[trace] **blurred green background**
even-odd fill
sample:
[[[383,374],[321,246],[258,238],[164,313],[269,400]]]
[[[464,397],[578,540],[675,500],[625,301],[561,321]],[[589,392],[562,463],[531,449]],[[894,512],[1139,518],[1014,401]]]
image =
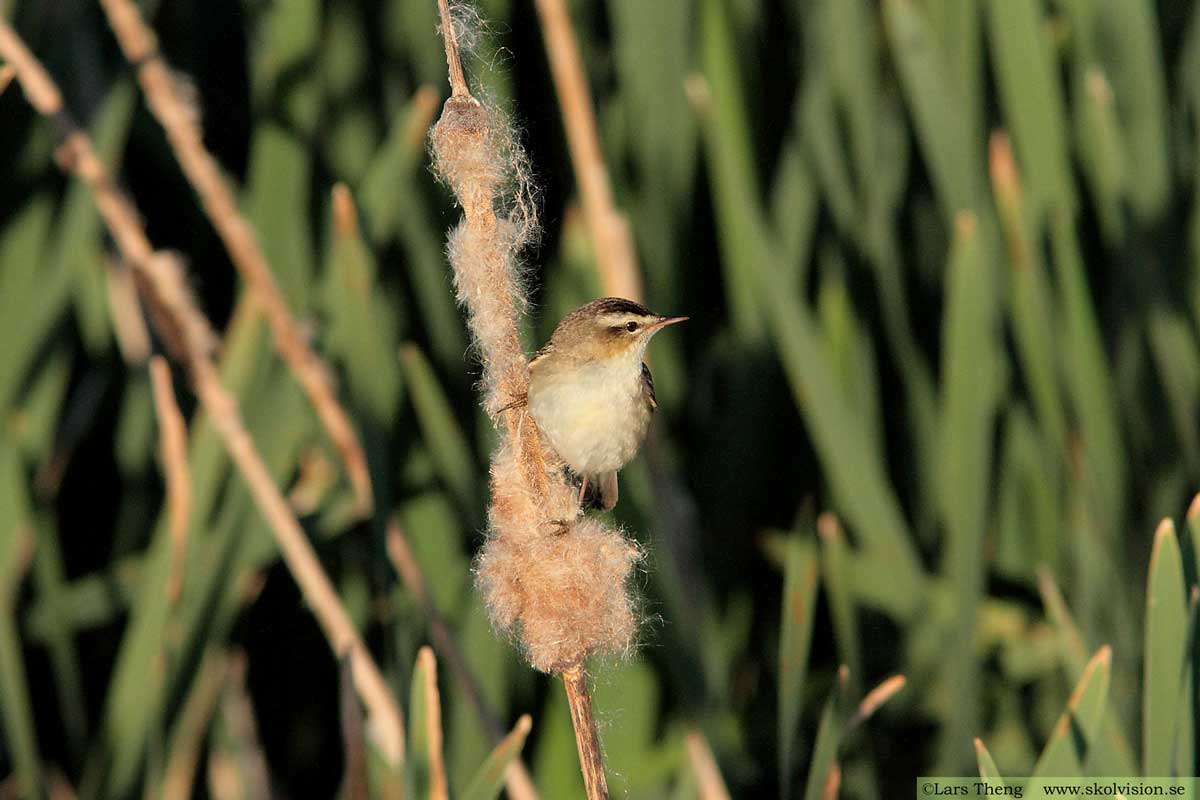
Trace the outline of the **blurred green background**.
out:
[[[686,732],[703,731],[733,796],[818,796],[836,759],[844,797],[909,797],[917,774],[1074,774],[1194,774],[1197,758],[1196,536],[1189,524],[1155,529],[1162,517],[1180,518],[1200,485],[1200,10],[1185,0],[613,0],[570,3],[618,205],[631,219],[649,307],[692,320],[656,340],[650,354],[661,409],[644,453],[624,472],[617,517],[648,549],[636,582],[646,622],[635,654],[590,665],[614,795],[697,797]],[[522,665],[513,647],[492,635],[471,584],[471,560],[482,539],[491,430],[472,390],[476,373],[441,248],[458,212],[429,172],[421,133],[433,108],[417,91],[448,93],[434,0],[151,0],[142,4],[201,116],[207,144],[229,173],[291,305],[333,367],[368,451],[378,508],[373,520],[355,521],[349,485],[306,400],[284,367],[120,55],[98,4],[84,0],[10,0],[0,8],[45,63],[143,214],[151,240],[185,255],[193,288],[226,337],[219,361],[250,428],[407,711],[416,650],[429,639],[427,616],[384,558],[384,523],[394,515],[406,531],[433,595],[506,729],[523,712],[534,718],[523,756],[544,798],[580,797],[581,781],[562,687]],[[0,102],[0,774],[60,774],[85,797],[157,796],[180,742],[199,740],[196,797],[254,796],[265,771],[280,797],[336,796],[343,772],[337,663],[276,552],[274,541],[182,380],[176,385],[189,422],[195,503],[183,597],[168,607],[143,567],[168,538],[147,367],[117,345],[109,299],[120,268],[87,191],[55,168],[53,126],[32,113],[14,84]],[[600,292],[535,10],[530,0],[480,0],[487,27],[470,66],[475,85],[516,117],[542,189],[543,242],[528,258],[536,308],[525,343],[536,348],[564,313]],[[490,749],[485,728],[456,682],[440,677],[450,790],[458,796]],[[908,684],[864,725],[851,717],[863,693],[897,672]],[[361,217],[358,232],[333,228],[330,195],[336,181],[348,185]],[[245,655],[244,685],[205,665],[233,649]],[[1070,736],[1054,725],[1068,708]]]

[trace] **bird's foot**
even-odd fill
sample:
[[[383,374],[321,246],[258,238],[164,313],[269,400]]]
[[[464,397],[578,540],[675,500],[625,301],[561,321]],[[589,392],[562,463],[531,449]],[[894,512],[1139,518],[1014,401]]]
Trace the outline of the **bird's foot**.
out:
[[[498,416],[508,411],[528,405],[528,395],[526,391],[499,409],[496,415]]]

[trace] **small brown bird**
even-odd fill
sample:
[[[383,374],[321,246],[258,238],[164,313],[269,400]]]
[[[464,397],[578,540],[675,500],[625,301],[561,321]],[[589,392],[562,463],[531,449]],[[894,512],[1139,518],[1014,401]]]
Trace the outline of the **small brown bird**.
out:
[[[618,495],[617,472],[635,456],[645,437],[652,413],[657,406],[651,374],[643,359],[650,338],[665,326],[686,320],[685,316],[658,316],[639,304],[622,298],[603,298],[587,303],[566,316],[557,326],[548,343],[530,360],[529,411],[544,435],[570,469],[582,478],[580,501],[584,499],[590,479],[596,486],[600,508],[607,510],[616,505]]]

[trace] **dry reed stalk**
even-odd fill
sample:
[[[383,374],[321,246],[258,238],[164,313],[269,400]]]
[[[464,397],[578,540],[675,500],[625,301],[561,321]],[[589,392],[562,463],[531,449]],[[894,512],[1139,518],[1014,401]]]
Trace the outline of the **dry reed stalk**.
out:
[[[472,97],[462,69],[456,24],[446,0],[438,0],[452,93],[430,135],[435,171],[455,194],[464,216],[448,237],[448,254],[456,287],[482,368],[483,407],[502,429],[501,443],[492,457],[488,539],[476,563],[477,583],[494,626],[517,637],[528,663],[542,671],[561,674],[570,703],[588,798],[607,797],[598,738],[591,711],[583,662],[592,653],[628,651],[638,623],[626,583],[642,552],[619,532],[583,515],[575,486],[568,480],[561,460],[545,442],[527,410],[528,366],[518,333],[518,319],[529,303],[518,275],[520,251],[537,230],[528,168],[505,117]]]
[[[359,227],[358,212],[349,188],[344,182],[337,182],[331,189],[332,214],[336,233],[343,239],[353,239],[359,235]]]
[[[581,666],[562,671],[562,676],[574,729],[586,796],[591,800],[595,798],[607,798],[609,794],[606,779],[601,748],[593,712],[586,674]]]
[[[687,732],[685,743],[690,763],[697,782],[698,795],[703,800],[730,800],[730,795],[710,746],[703,733],[697,730]]]
[[[604,294],[642,301],[643,287],[628,219],[615,208],[610,182],[600,144],[592,101],[570,16],[564,0],[535,0],[543,34],[547,55],[560,107],[572,162],[581,195],[585,219],[591,238]]]
[[[344,659],[340,665],[339,698],[340,724],[342,733],[344,761],[340,795],[341,800],[369,800],[369,765],[367,756],[361,708],[354,690],[350,664]]]
[[[906,686],[906,679],[904,675],[898,674],[886,679],[866,694],[860,702],[854,713],[848,721],[846,727],[848,733],[871,717],[878,709]]]
[[[107,267],[106,295],[115,337],[123,359],[130,366],[140,366],[149,359],[152,349],[151,341],[137,296],[137,289],[130,267],[114,260]]]
[[[148,29],[135,4],[129,0],[100,0],[126,59],[133,65],[149,107],[166,132],[173,151],[234,264],[259,301],[270,326],[277,351],[305,392],[344,463],[362,515],[370,515],[374,503],[367,463],[361,443],[346,412],[337,399],[328,367],[309,345],[301,326],[290,312],[269,263],[258,242],[252,226],[241,213],[218,163],[205,147],[193,102],[180,91],[179,82],[158,48],[154,34]]]
[[[11,27],[0,18],[0,57],[12,65],[31,105],[43,115],[54,120],[65,135],[57,153],[62,167],[84,181],[124,259],[133,267],[153,322],[174,357],[188,368],[194,389],[277,541],[283,557],[336,654],[352,656],[356,686],[370,714],[375,742],[388,764],[398,766],[403,760],[403,719],[388,686],[350,620],[311,545],[244,426],[236,400],[222,385],[211,354],[218,340],[194,301],[175,256],[153,249],[132,203],[116,188],[88,138],[64,110],[57,86]]]
[[[432,642],[437,653],[449,667],[482,723],[492,745],[497,746],[504,740],[505,735],[496,712],[490,707],[477,680],[471,671],[453,634],[426,588],[426,580],[403,530],[394,518],[389,520],[386,533],[386,548],[389,558],[405,586],[421,605],[425,616],[429,623]],[[518,754],[506,769],[505,780],[507,793],[511,800],[537,800],[538,794],[525,764]]]
[[[160,454],[166,487],[169,528],[172,544],[166,596],[173,605],[182,591],[189,524],[192,503],[190,470],[187,459],[187,425],[175,399],[170,368],[162,356],[154,356],[150,362],[153,400],[160,431]]]

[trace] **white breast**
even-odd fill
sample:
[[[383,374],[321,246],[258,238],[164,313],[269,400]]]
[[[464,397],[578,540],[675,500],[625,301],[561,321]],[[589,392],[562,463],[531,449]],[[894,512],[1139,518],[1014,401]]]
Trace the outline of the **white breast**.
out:
[[[639,359],[619,359],[620,363],[597,364],[556,370],[534,369],[528,394],[530,412],[541,430],[564,461],[576,474],[591,475],[620,469],[635,455],[646,433],[651,413],[641,396],[641,364]]]

